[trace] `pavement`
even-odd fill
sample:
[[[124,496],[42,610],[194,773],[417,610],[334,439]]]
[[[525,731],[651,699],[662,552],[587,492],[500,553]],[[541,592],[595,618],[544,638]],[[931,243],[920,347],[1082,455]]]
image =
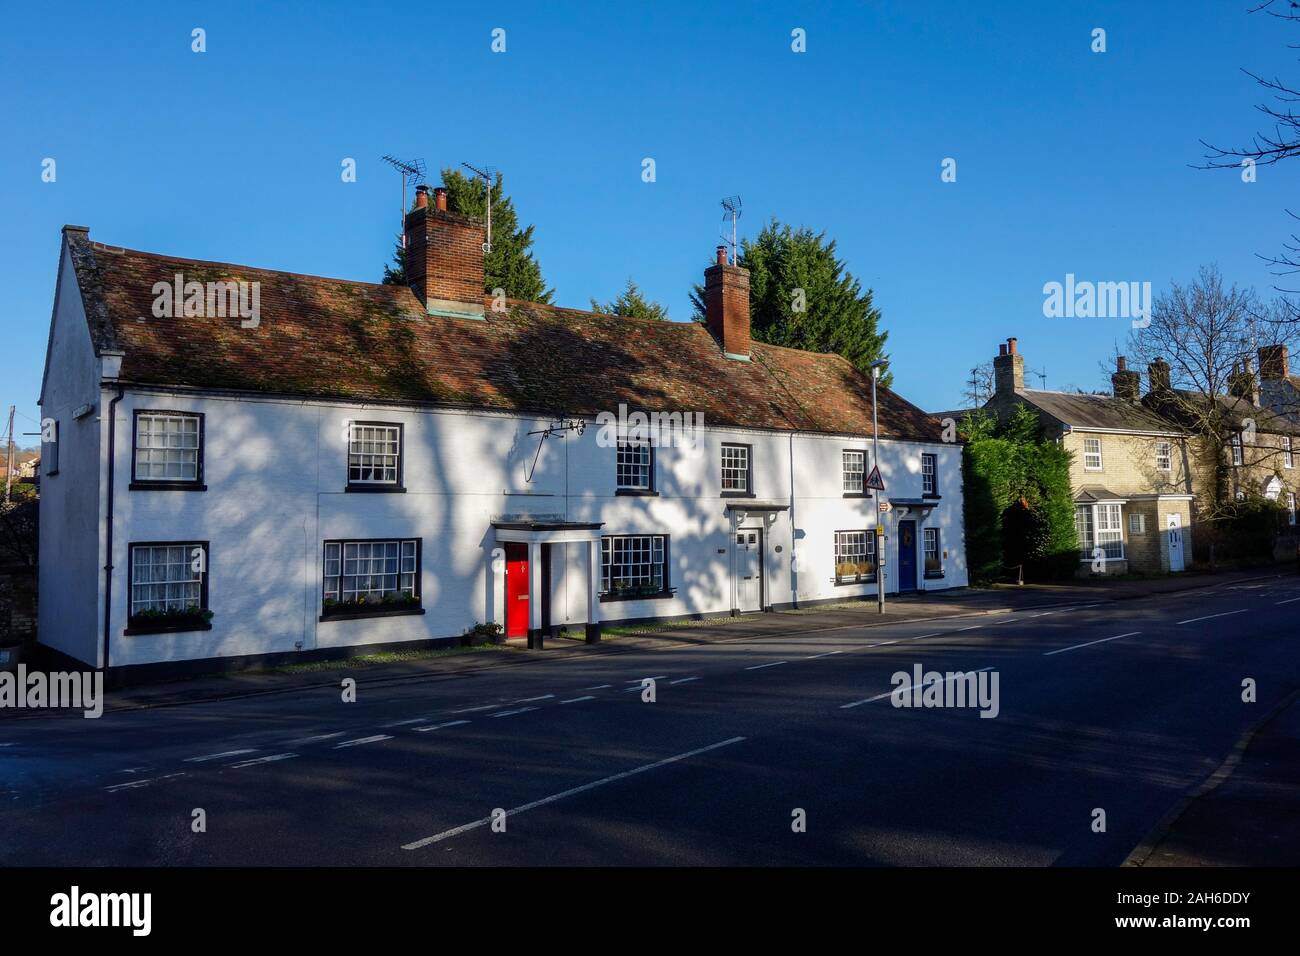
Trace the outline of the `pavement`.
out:
[[[832,628],[869,628],[955,616],[998,614],[1087,601],[1124,601],[1277,577],[1278,572],[1249,571],[1210,575],[1193,573],[1150,580],[1086,581],[1044,585],[998,585],[991,588],[966,588],[888,597],[883,615],[873,601],[690,622],[674,625],[647,625],[616,629],[599,645],[587,645],[582,640],[550,639],[542,652],[527,651],[522,642],[510,642],[493,649],[385,663],[353,663],[338,660],[321,670],[268,669],[221,673],[107,690],[104,695],[106,711],[179,706],[192,703],[337,687],[342,675],[354,678],[360,684],[374,684],[469,674],[481,668],[532,664],[539,659],[574,654],[618,653],[630,650],[744,640]],[[34,719],[33,712],[0,708],[0,725],[7,719]]]
[[[1121,865],[1168,820],[1194,820],[1187,797],[1203,792],[1252,732],[1269,760],[1295,766],[1282,736],[1300,679],[1295,608],[1300,605],[1300,578],[1276,576],[1218,576],[1199,588],[1105,599],[1094,589],[1038,595],[1012,611],[994,611],[1002,594],[945,597],[947,614],[898,618],[872,626],[822,611],[766,616],[772,631],[746,634],[747,620],[718,627],[723,639],[682,641],[652,637],[551,653],[482,652],[527,663],[450,667],[436,658],[427,673],[360,684],[355,703],[343,699],[335,672],[328,684],[171,706],[110,710],[99,720],[47,717],[0,724],[0,865]],[[891,692],[919,666],[944,678],[938,688],[985,681],[983,706],[895,707]],[[1233,809],[1297,817],[1293,789],[1282,788],[1268,805],[1249,795]],[[1269,858],[1296,865],[1300,848],[1283,822],[1271,824]],[[1209,792],[1214,800],[1232,796],[1235,771]],[[1257,680],[1257,700],[1241,700],[1244,677]],[[1257,832],[1232,857],[1250,862]],[[1251,772],[1253,744],[1236,767]]]

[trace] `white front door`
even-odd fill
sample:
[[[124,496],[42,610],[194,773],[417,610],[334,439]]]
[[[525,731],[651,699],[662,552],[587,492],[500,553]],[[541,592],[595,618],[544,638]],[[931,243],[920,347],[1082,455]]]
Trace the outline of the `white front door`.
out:
[[[1183,571],[1185,566],[1184,561],[1183,538],[1181,527],[1181,516],[1176,513],[1168,513],[1166,517],[1169,560],[1169,571],[1174,572]]]
[[[736,534],[736,564],[738,609],[743,612],[761,610],[762,593],[761,580],[761,533],[755,530],[739,530]]]

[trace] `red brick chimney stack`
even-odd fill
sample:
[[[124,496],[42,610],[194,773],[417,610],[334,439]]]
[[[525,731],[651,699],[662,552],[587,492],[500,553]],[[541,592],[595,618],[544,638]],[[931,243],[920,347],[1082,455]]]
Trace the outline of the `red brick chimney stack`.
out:
[[[447,188],[440,186],[434,190],[434,204],[429,203],[429,186],[417,185],[415,206],[405,219],[405,265],[407,282],[431,316],[484,319],[484,243],[487,238],[484,221],[447,211]]]
[[[705,288],[704,297],[707,328],[720,345],[725,356],[729,358],[748,361],[751,353],[750,326],[749,273],[746,269],[727,263],[727,246],[719,245],[716,250],[716,263],[705,270]]]

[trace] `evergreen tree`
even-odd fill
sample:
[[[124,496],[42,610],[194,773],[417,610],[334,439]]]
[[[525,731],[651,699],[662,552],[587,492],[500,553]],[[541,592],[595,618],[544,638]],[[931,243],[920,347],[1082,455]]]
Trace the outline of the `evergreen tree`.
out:
[[[592,312],[644,318],[668,320],[667,309],[656,302],[647,299],[633,280],[629,277],[623,292],[613,300],[601,304],[594,297],[591,301]]]
[[[485,255],[485,292],[492,295],[497,288],[503,289],[507,297],[546,304],[552,301],[553,290],[547,288],[541,274],[540,266],[530,250],[533,240],[534,226],[520,227],[512,199],[504,193],[502,174],[498,172],[491,189],[492,228],[491,251]],[[487,206],[485,185],[481,179],[465,175],[454,169],[443,169],[442,183],[448,190],[448,211],[481,219],[486,219]],[[402,244],[399,236],[391,267],[385,265],[384,284],[406,284]]]
[[[738,264],[750,271],[751,336],[758,341],[816,352],[833,352],[843,356],[867,375],[871,363],[885,356],[886,333],[879,330],[880,312],[874,305],[872,290],[862,290],[860,282],[845,269],[843,261],[837,258],[835,242],[805,227],[797,229],[772,219],[754,240],[741,241]],[[692,298],[698,320],[704,320],[703,286],[696,285]],[[886,370],[881,375],[880,384],[889,386],[893,376]]]

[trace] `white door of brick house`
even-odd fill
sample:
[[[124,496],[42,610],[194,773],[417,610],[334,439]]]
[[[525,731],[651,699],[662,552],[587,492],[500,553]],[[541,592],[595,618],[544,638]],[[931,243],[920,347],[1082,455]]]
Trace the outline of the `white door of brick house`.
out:
[[[1169,572],[1180,572],[1184,570],[1185,564],[1183,544],[1183,537],[1181,527],[1181,516],[1175,512],[1166,514],[1169,563]]]
[[[761,531],[741,529],[736,532],[736,557],[735,566],[738,609],[742,612],[762,610],[762,588]]]

